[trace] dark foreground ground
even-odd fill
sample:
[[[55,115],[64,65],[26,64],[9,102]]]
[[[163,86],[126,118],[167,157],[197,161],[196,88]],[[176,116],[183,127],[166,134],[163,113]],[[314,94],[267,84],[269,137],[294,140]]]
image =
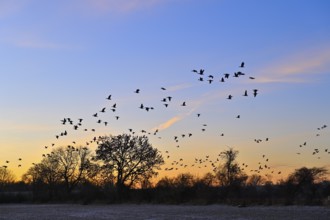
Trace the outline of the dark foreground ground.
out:
[[[291,220],[295,219],[304,220],[310,219],[317,220],[330,220],[330,207],[324,207],[290,206],[280,206],[264,207],[260,206],[252,207],[246,207],[242,208],[222,205],[195,206],[189,205],[82,205],[61,204],[57,205],[0,205],[0,219],[9,219],[18,220],[22,219],[45,220],[59,219],[63,220],[88,219],[123,219],[127,220],[132,219],[136,220],[141,219],[151,219],[149,220],[168,219],[216,219],[255,220],[270,220],[274,219],[287,220]]]

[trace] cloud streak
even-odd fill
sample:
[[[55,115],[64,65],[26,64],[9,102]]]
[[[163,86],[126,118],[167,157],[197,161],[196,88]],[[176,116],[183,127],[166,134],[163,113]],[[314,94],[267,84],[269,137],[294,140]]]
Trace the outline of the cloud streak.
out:
[[[258,71],[257,70],[257,75],[261,75],[254,82],[261,83],[305,83],[310,81],[310,77],[309,79],[308,76],[324,73],[325,70],[329,69],[330,65],[330,47],[324,47],[318,50],[310,51],[306,51],[298,52],[294,55],[290,57],[286,57],[282,60],[267,67]]]
[[[176,116],[174,117],[173,117],[165,122],[156,127],[154,130],[158,129],[160,131],[164,130],[170,127],[179,121],[183,119],[182,118],[181,116]]]
[[[68,48],[68,47],[62,44],[52,42],[48,40],[41,37],[34,33],[17,33],[13,34],[13,33],[8,36],[4,38],[1,38],[1,41],[13,46],[21,48],[42,49],[59,49]]]
[[[28,1],[27,0],[15,1],[7,1],[3,0],[1,1],[0,2],[0,19],[3,18],[13,15],[17,13],[26,5]]]
[[[188,111],[182,114],[175,116],[171,118],[165,122],[159,125],[152,129],[154,132],[157,128],[160,131],[167,129],[174,125],[176,123],[184,119],[189,116],[196,111],[199,107],[204,105],[207,103],[211,102],[220,98],[224,98],[225,96],[225,92],[213,91],[214,92],[204,94],[200,97],[194,100],[190,100],[189,104],[190,107]]]
[[[85,10],[87,10],[91,13],[103,14],[114,13],[129,13],[138,10],[152,7],[164,1],[165,0],[119,0],[121,1],[115,0],[78,0],[80,1],[75,1],[77,6]]]

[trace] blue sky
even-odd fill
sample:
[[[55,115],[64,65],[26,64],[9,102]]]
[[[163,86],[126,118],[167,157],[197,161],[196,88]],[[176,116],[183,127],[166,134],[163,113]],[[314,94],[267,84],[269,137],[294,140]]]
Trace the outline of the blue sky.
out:
[[[73,140],[83,143],[92,137],[94,133],[75,132],[70,128],[61,126],[60,121],[63,117],[84,118],[86,128],[96,128],[96,135],[126,133],[128,128],[151,130],[161,128],[160,137],[150,137],[151,143],[162,151],[169,150],[171,157],[166,166],[170,167],[171,161],[181,158],[188,164],[193,164],[193,158],[216,154],[230,146],[240,151],[239,159],[256,167],[263,154],[269,155],[272,167],[288,172],[299,166],[329,166],[329,154],[311,155],[314,148],[329,149],[329,129],[316,130],[321,126],[330,124],[330,103],[327,99],[330,94],[330,16],[328,12],[329,1],[262,1],[258,0],[244,1],[210,0],[206,1],[188,0],[96,0],[44,1],[36,0],[0,1],[0,166],[6,159],[13,161],[11,165],[18,177],[45,153],[44,146],[54,142],[58,145],[67,145]],[[105,107],[110,108],[116,102],[119,110],[115,113],[106,112],[101,118],[110,122],[108,127],[99,127],[92,115]],[[225,84],[218,82],[224,73],[232,73],[242,70],[238,67],[243,60],[245,64],[244,72],[248,75],[237,79],[231,77]],[[190,70],[205,68],[205,78],[212,73],[216,80],[211,84],[198,81],[199,76]],[[173,136],[193,132],[191,139],[180,139],[180,148],[176,148]],[[169,108],[165,108],[160,100],[170,94],[174,98]],[[69,136],[57,142],[53,137],[65,129],[69,131]],[[200,175],[208,169],[179,169],[180,173],[187,171]],[[148,112],[138,109],[141,103],[155,107],[154,111]],[[16,169],[16,159],[18,155],[24,159],[22,168]],[[256,144],[253,139],[269,137],[270,141]],[[299,145],[305,141],[312,144],[299,150]],[[252,97],[252,89],[259,89],[257,98]],[[206,132],[201,132],[202,124],[207,124]],[[245,90],[249,91],[249,97],[242,97]],[[108,101],[104,98],[111,94],[113,100]],[[233,95],[233,100],[226,100],[229,94]],[[186,107],[180,106],[184,100],[188,103]],[[121,117],[118,121],[113,118],[117,115]],[[250,80],[247,76],[253,76],[256,80]],[[133,93],[139,88],[140,94]],[[219,133],[224,133],[224,137],[219,137]],[[198,119],[196,113],[202,113]],[[316,138],[316,132],[322,133]],[[302,155],[295,154],[300,150]],[[168,88],[164,92],[161,87]],[[239,113],[241,118],[235,119]]]

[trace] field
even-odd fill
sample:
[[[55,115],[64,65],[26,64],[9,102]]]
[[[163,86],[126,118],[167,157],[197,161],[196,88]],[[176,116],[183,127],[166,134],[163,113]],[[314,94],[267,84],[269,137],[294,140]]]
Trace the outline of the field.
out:
[[[266,207],[260,206],[239,208],[239,207],[220,205],[199,206],[185,205],[81,205],[61,204],[47,205],[0,205],[0,219],[13,219],[17,220],[24,219],[35,219],[46,220],[59,219],[63,220],[70,219],[132,219],[136,220],[141,219],[213,219],[222,219],[227,220],[231,219],[240,220],[261,220],[266,219],[270,220],[274,219],[289,220],[297,219],[302,220],[312,219],[317,220],[330,219],[330,207],[324,207],[290,206],[276,206]]]

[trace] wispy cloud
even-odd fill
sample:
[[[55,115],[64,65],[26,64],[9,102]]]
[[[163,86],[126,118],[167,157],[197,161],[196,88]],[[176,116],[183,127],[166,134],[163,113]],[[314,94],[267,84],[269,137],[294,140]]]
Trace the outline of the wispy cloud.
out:
[[[170,127],[177,122],[183,119],[182,118],[181,116],[176,116],[174,117],[173,117],[165,122],[161,124],[154,129],[152,130],[154,130],[158,129],[159,131],[164,130]]]
[[[28,1],[26,0],[15,1],[11,1],[1,0],[0,3],[0,19],[3,18],[10,16],[17,13],[26,5]]]
[[[17,124],[10,123],[6,124],[2,124],[1,128],[0,126],[0,131],[5,132],[36,132],[51,131],[55,129],[57,127],[51,126],[40,125],[30,124]]]
[[[224,95],[225,93],[217,91],[212,91],[214,92],[207,93],[202,95],[202,96],[188,102],[189,107],[188,111],[185,112],[171,118],[165,122],[159,125],[152,129],[154,132],[157,128],[159,131],[164,130],[170,128],[171,126],[180,121],[181,121],[192,114],[192,113],[196,112],[199,107],[205,105],[205,104],[213,101],[220,98],[224,98],[225,97]]]
[[[11,36],[12,37],[7,36],[6,38],[1,38],[1,41],[5,42],[8,44],[13,45],[16,47],[24,48],[43,49],[61,49],[66,48],[68,47],[62,44],[56,43],[55,43],[51,41],[37,35],[38,34],[26,33],[21,33],[19,34],[15,34],[15,37]]]
[[[293,55],[284,58],[278,62],[257,71],[259,76],[254,82],[261,83],[272,83],[276,82],[297,83],[304,83],[310,81],[310,76],[314,76],[321,73],[330,68],[330,50],[329,46],[316,50],[306,50],[297,52]]]
[[[24,38],[26,39],[18,39],[15,41],[13,41],[14,45],[18,46],[19,47],[31,48],[42,49],[58,49],[63,48],[63,45],[58,44],[47,41],[46,40],[29,38]]]
[[[179,84],[167,87],[167,90],[173,92],[186,89],[191,88],[193,85],[189,83],[181,83],[183,84]]]
[[[91,13],[105,14],[110,13],[127,13],[135,11],[140,9],[149,8],[154,6],[162,2],[164,2],[164,0],[78,0],[80,1],[75,1],[76,5],[81,9],[86,10],[86,9]]]

